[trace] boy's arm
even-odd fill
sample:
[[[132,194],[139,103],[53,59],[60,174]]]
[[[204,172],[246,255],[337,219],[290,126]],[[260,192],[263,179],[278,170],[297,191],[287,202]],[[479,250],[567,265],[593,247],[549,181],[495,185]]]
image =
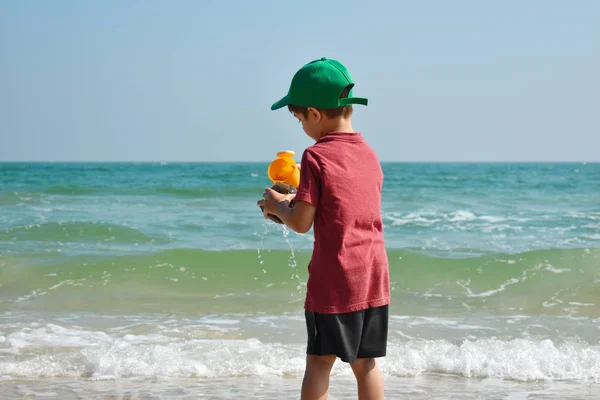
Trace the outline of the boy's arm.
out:
[[[282,203],[278,203],[276,215],[291,229],[299,233],[305,233],[309,231],[313,223],[316,211],[316,207],[309,203],[304,201],[296,201],[293,207],[289,207],[289,205],[284,202]]]

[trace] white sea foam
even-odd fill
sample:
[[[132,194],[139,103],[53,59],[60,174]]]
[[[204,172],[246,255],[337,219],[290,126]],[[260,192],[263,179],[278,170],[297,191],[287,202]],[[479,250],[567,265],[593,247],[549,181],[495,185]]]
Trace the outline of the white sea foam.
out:
[[[464,210],[459,210],[455,212],[452,212],[444,216],[447,220],[453,222],[472,221],[476,219],[477,217],[472,212]]]
[[[541,264],[537,266],[536,265],[536,269],[543,269],[550,272],[558,274],[567,272],[571,272],[571,268],[556,268],[550,264]]]
[[[470,210],[457,210],[448,212],[426,211],[421,211],[411,212],[404,214],[396,212],[386,213],[384,216],[386,220],[390,221],[392,226],[415,225],[415,226],[430,227],[436,225],[442,225],[448,228],[455,226],[461,226],[468,223],[477,224],[472,227],[488,232],[498,229],[511,229],[522,230],[521,226],[514,223],[523,223],[531,220],[528,218],[508,216],[478,215]]]
[[[304,368],[304,343],[286,343],[262,341],[251,337],[239,339],[198,339],[183,334],[175,335],[147,333],[143,334],[117,334],[48,324],[38,328],[25,328],[7,335],[2,347],[5,355],[0,359],[0,375],[5,379],[14,379],[46,377],[90,377],[95,379],[208,377],[219,378],[242,376],[301,376]],[[593,345],[577,339],[562,341],[523,338],[509,339],[484,338],[458,341],[413,339],[414,335],[404,333],[389,340],[388,355],[380,361],[381,370],[387,376],[416,376],[430,371],[469,377],[492,377],[519,380],[572,380],[600,383],[600,345]],[[348,369],[338,362],[332,374],[349,374]],[[462,329],[481,329],[482,327],[463,325]],[[422,321],[446,324],[448,321]]]
[[[545,380],[558,380],[569,379],[600,382],[600,345],[593,346],[575,341],[556,343],[550,340],[541,340],[517,339],[506,341],[494,339],[484,339],[473,341],[467,340],[457,345],[443,340],[429,341],[413,341],[397,344],[392,344],[390,356],[382,366],[383,372],[392,375],[412,375],[434,371],[470,377],[496,377],[527,381],[540,379]]]
[[[497,288],[488,290],[483,292],[475,293],[469,288],[470,281],[457,281],[456,283],[464,289],[467,293],[468,297],[474,297],[472,298],[483,297],[488,297],[501,292],[505,291],[506,287],[520,282],[520,279],[515,278],[511,278],[503,283]]]

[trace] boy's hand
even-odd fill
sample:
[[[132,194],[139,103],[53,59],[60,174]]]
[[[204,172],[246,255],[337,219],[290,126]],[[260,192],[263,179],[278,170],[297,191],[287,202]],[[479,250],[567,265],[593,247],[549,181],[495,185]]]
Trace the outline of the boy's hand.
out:
[[[277,216],[286,226],[299,233],[306,233],[311,227],[315,218],[316,206],[304,201],[295,202],[292,208],[290,205],[291,201],[295,198],[296,194],[281,194],[270,188],[266,188],[263,194],[264,199],[257,202],[258,207],[263,207],[263,213],[265,218],[269,218],[268,213]]]
[[[280,208],[281,203],[287,203],[286,206],[289,206],[290,201],[296,196],[293,194],[281,194],[270,188],[266,188],[263,194],[263,200],[259,200],[256,204],[260,207],[263,207],[263,213],[265,218],[268,218],[267,214],[277,215],[278,211]]]

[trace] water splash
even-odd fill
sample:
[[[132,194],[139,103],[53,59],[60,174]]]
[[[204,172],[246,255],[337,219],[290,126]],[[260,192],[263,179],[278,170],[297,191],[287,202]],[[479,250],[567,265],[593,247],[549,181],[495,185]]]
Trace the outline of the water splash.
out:
[[[290,256],[288,259],[288,267],[292,268],[292,273],[290,277],[296,286],[296,293],[293,292],[289,295],[293,297],[299,294],[303,295],[303,288],[306,284],[301,278],[298,272],[297,267],[296,253],[293,245],[290,239],[290,230],[285,224],[276,224],[271,221],[265,219],[263,225],[263,233],[254,233],[259,239],[259,243],[257,247],[257,258],[259,265],[263,265],[264,262],[262,252],[264,249],[264,240],[269,232],[269,226],[275,226],[281,233],[290,250]],[[261,271],[266,274],[268,272],[264,269]],[[259,279],[255,277],[254,280]]]
[[[297,263],[295,255],[295,251],[293,246],[289,238],[289,234],[290,232],[288,228],[283,224],[282,229],[283,236],[290,249],[291,253],[288,262],[288,266],[293,270],[291,277],[292,280],[297,282],[296,289],[298,294],[302,294],[302,286],[306,284],[301,280],[301,279],[298,273],[297,267]],[[291,296],[295,295],[292,292]]]
[[[259,238],[259,242],[257,248],[257,258],[259,265],[263,265],[264,264],[264,260],[263,260],[261,251],[264,250],[264,239],[265,237],[268,233],[268,221],[264,219],[263,226],[263,232],[261,233],[256,232],[253,234]],[[266,273],[266,272],[263,268],[263,272]]]

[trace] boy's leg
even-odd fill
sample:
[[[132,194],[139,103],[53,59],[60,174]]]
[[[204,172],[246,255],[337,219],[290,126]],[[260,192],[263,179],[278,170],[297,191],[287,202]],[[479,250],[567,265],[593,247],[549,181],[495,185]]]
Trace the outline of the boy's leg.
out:
[[[336,359],[335,355],[320,356],[308,354],[306,361],[306,367],[302,385],[301,400],[316,400],[327,399],[330,373]]]
[[[354,362],[350,364],[356,378],[358,387],[358,400],[382,400],[384,397],[384,393],[382,377],[376,362],[375,358],[357,358]]]
[[[355,361],[350,364],[357,380],[358,388],[358,398],[361,400],[384,399],[384,389],[382,377],[376,361],[377,357],[385,357],[387,348],[388,320],[388,305],[365,310],[365,316],[360,347]]]

